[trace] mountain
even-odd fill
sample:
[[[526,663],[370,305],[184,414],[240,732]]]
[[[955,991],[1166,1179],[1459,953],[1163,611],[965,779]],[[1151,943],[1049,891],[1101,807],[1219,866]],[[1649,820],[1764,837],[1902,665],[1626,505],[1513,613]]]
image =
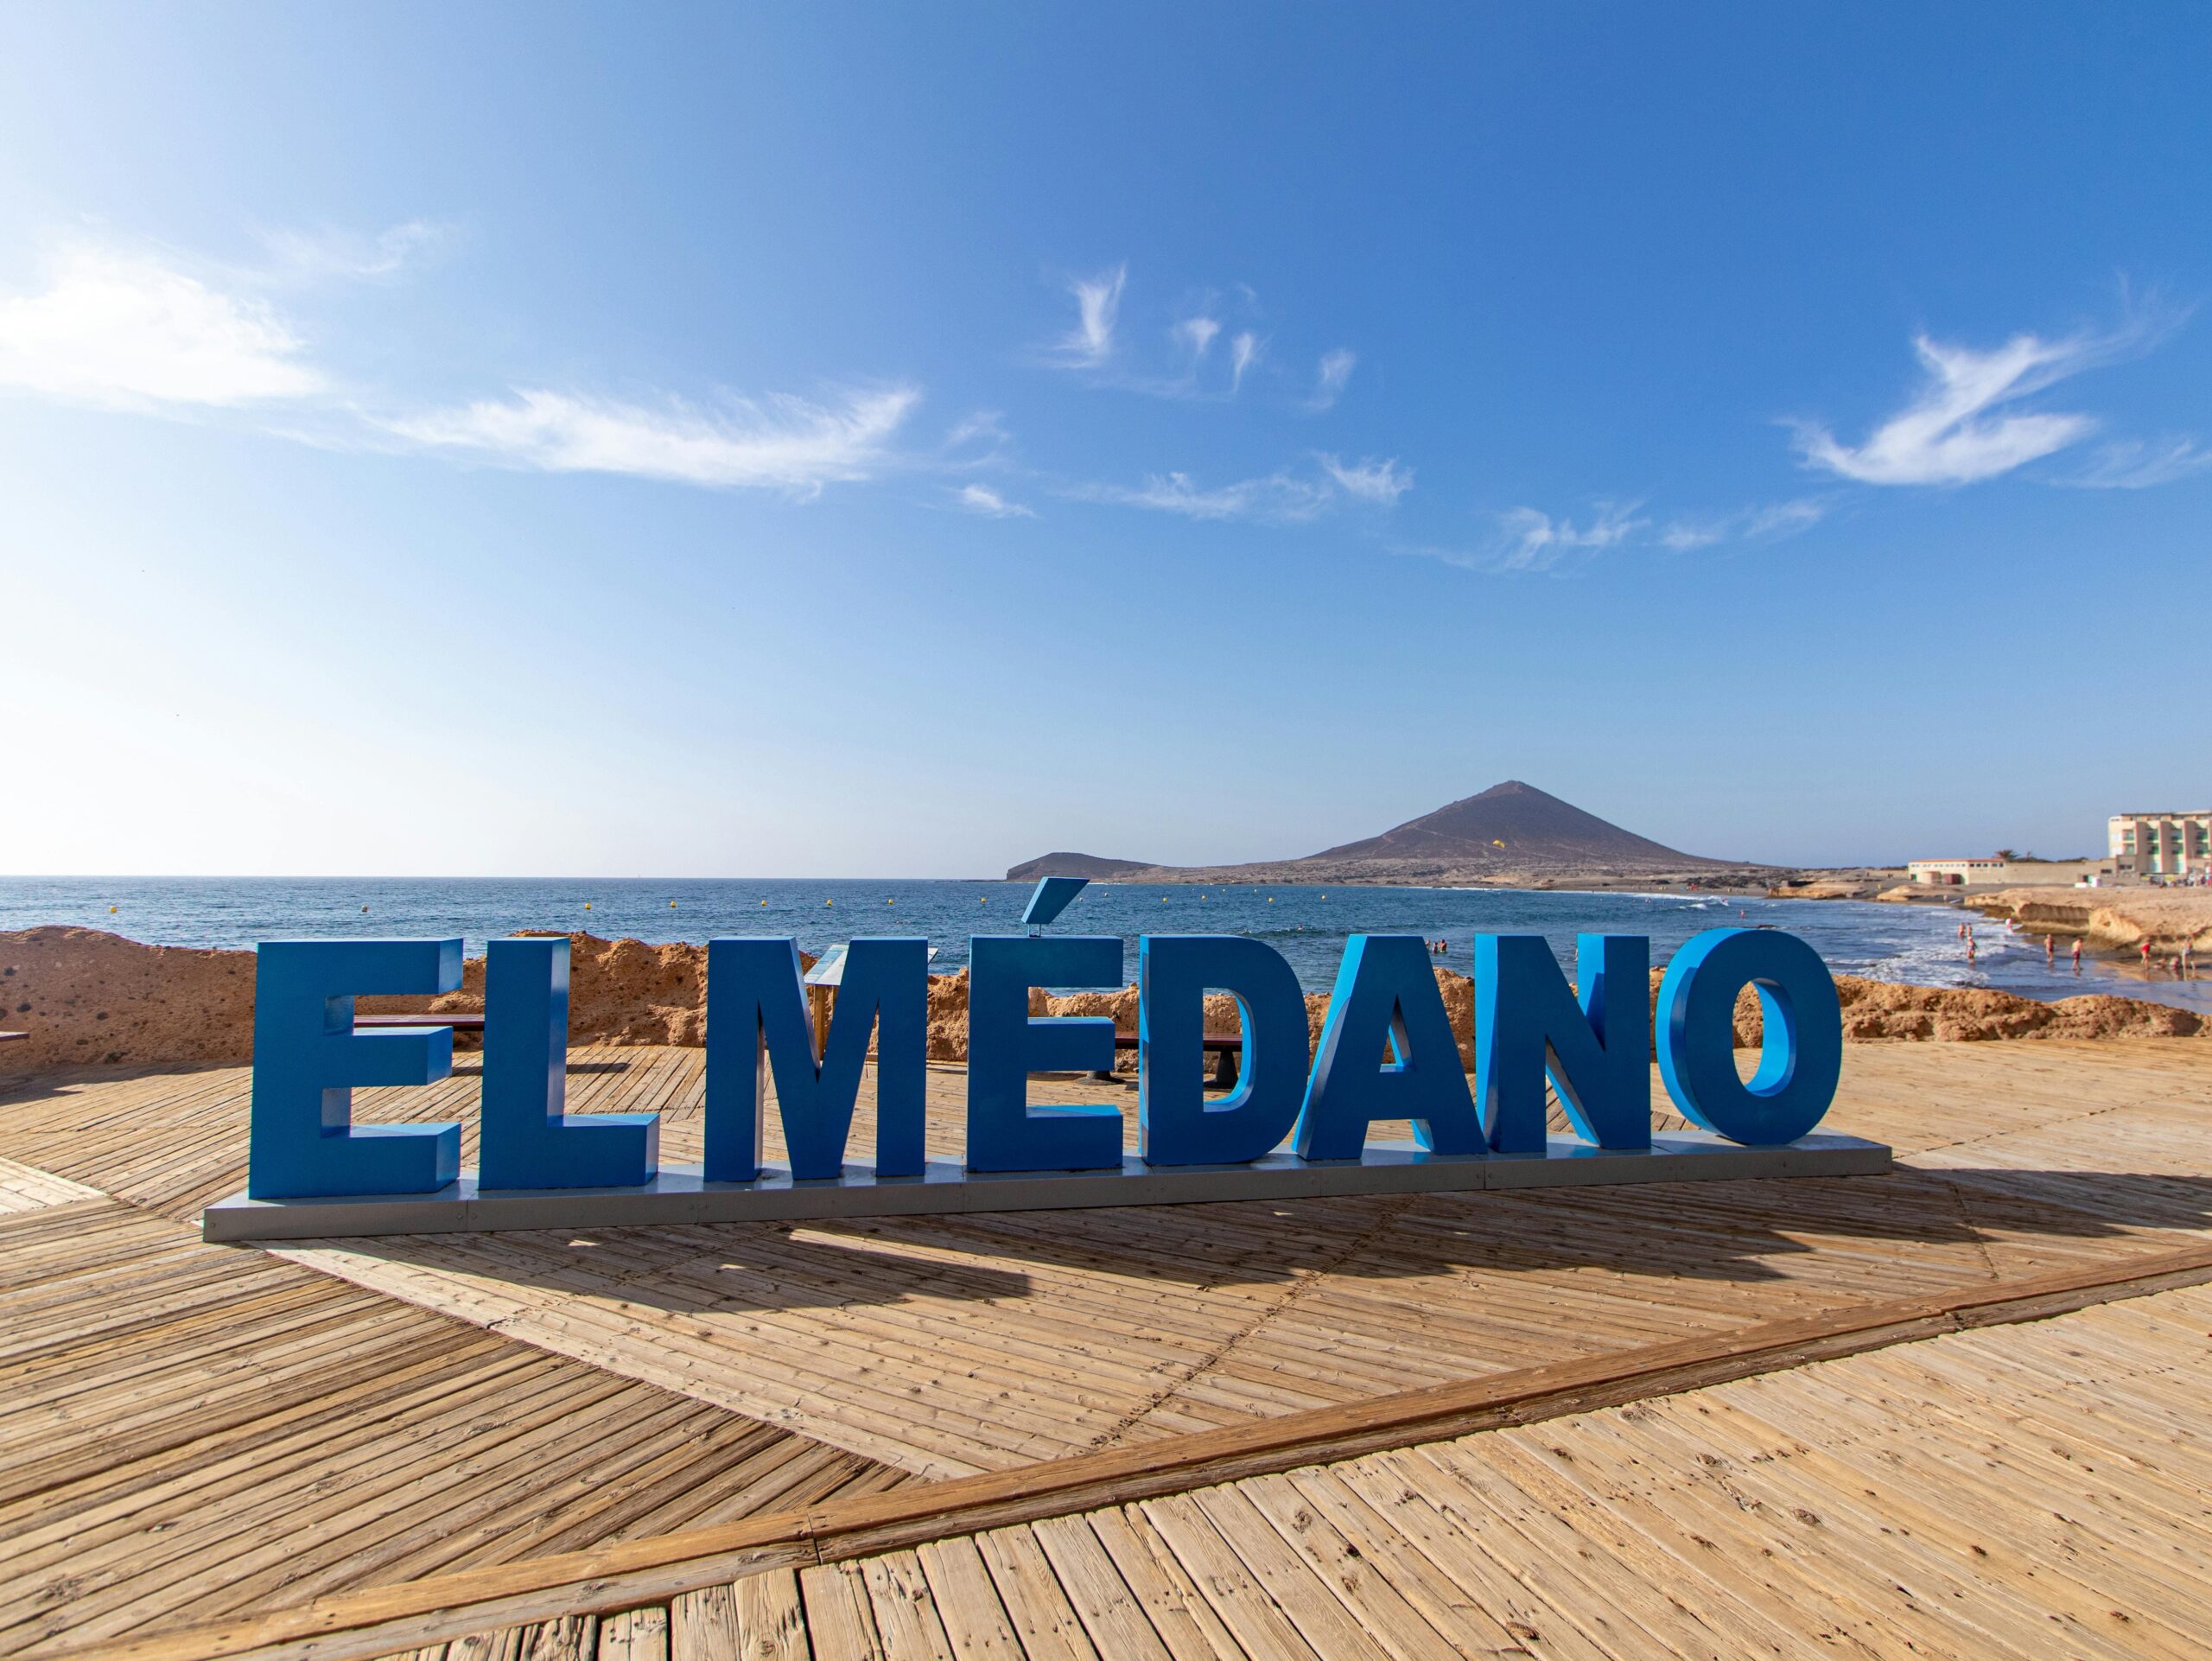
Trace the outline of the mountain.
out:
[[[1051,854],[1011,869],[1009,881],[1058,875],[1151,881],[1346,881],[1434,883],[1514,882],[1560,876],[1601,877],[1762,869],[1747,862],[1685,854],[1624,829],[1520,780],[1508,780],[1367,838],[1339,845],[1301,858],[1207,868],[1160,867],[1066,852]]]
[[[1726,863],[1680,852],[1630,832],[1520,780],[1508,780],[1369,838],[1330,849],[1307,858],[1316,862],[1389,859],[1506,861],[1599,866],[1614,869],[1673,869]]]
[[[1128,861],[1071,852],[1053,852],[1012,867],[1007,871],[1007,881],[1029,881],[1052,875],[1083,877],[1096,880],[1109,879],[1133,872],[1154,869],[1141,862]]]

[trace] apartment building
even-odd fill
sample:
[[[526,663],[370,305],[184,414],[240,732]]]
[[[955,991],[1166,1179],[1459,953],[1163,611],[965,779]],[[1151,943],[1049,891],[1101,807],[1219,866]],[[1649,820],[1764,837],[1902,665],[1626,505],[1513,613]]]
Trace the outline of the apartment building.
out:
[[[2201,874],[2212,865],[2212,811],[2191,812],[2144,812],[2116,814],[2108,820],[2108,853],[2120,870],[2140,877],[2174,876]]]

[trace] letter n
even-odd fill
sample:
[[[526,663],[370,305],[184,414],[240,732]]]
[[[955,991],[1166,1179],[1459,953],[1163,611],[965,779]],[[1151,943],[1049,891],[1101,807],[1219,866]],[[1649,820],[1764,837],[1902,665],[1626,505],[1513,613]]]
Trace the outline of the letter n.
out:
[[[1547,1149],[1545,1080],[1548,1074],[1578,1136],[1609,1150],[1636,1150],[1650,1147],[1649,940],[1641,936],[1578,935],[1579,1007],[1543,936],[1529,934],[1477,936],[1475,958],[1477,1096],[1493,1151],[1506,1154],[1542,1154]]]

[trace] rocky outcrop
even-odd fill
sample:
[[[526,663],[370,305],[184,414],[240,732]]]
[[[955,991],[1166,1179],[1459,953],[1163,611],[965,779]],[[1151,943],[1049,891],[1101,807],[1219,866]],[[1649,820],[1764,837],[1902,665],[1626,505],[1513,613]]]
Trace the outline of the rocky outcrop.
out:
[[[251,1052],[254,969],[251,952],[144,945],[102,931],[46,926],[0,936],[0,1029],[25,1031],[29,1039],[0,1047],[0,1072],[35,1071],[89,1064],[186,1065],[241,1060]]]
[[[1820,879],[1794,881],[1770,887],[1765,896],[1771,899],[1821,900],[1850,900],[1872,897],[1874,890],[1872,883],[1850,880]]]
[[[2010,920],[2031,932],[2081,936],[2091,945],[2114,950],[2134,950],[2147,939],[2156,951],[2175,949],[2187,941],[2198,949],[2212,949],[2212,888],[2095,889],[2052,887],[2006,888],[1990,894],[1972,896],[1965,903],[1986,914]]]
[[[706,947],[682,943],[651,945],[632,939],[609,939],[582,933],[570,933],[570,1031],[573,1041],[625,1045],[703,1045]],[[364,1013],[386,1009],[480,1013],[484,1009],[485,959],[474,958],[465,964],[462,990],[429,1000],[363,998],[356,1005]],[[810,967],[815,959],[803,955],[802,962]],[[540,938],[550,932],[524,931]]]
[[[171,1066],[246,1060],[251,1049],[253,957],[250,951],[147,946],[98,931],[48,926],[0,935],[0,1024],[31,1034],[29,1041],[0,1048],[0,1072],[33,1072],[86,1064]],[[2192,1036],[2212,1028],[2192,1011],[2099,994],[2045,1002],[1988,989],[1910,986],[1838,977],[1847,1038],[1859,1041]],[[571,1035],[577,1043],[701,1045],[704,1036],[705,947],[571,934]],[[967,1056],[968,976],[966,971],[930,977],[927,1053],[933,1060],[959,1061]],[[1129,1033],[1137,1028],[1137,990],[1030,997],[1033,1015],[1105,1016]],[[467,963],[462,990],[437,998],[362,998],[360,1011],[481,1011],[485,963]],[[1439,967],[1435,977],[1465,1064],[1473,1065],[1474,985],[1468,977]],[[1758,998],[1747,989],[1736,1007],[1736,1040],[1740,1047],[1760,1041]],[[1239,1031],[1236,1000],[1217,993],[1206,1000],[1206,1030]],[[1306,998],[1309,1043],[1318,1043],[1329,999],[1317,993]]]
[[[2198,1036],[2212,1026],[2194,1012],[2162,1004],[2105,995],[2085,995],[2048,1002],[1986,988],[1931,988],[1884,983],[1846,976],[1836,977],[1847,1041],[1921,1040],[1968,1041],[2015,1039],[2101,1039]],[[1758,1001],[1748,988],[1737,1008],[1738,1044],[1742,1047],[1759,1041]]]
[[[0,935],[0,1028],[26,1031],[29,1040],[0,1047],[0,1072],[35,1071],[85,1064],[174,1066],[244,1061],[251,1053],[254,961],[252,951],[149,946],[97,930],[43,927]],[[696,1045],[703,1042],[704,946],[571,935],[570,1031],[576,1042]],[[486,963],[480,958],[465,964],[463,989],[438,997],[362,997],[355,1006],[359,1013],[481,1012]]]

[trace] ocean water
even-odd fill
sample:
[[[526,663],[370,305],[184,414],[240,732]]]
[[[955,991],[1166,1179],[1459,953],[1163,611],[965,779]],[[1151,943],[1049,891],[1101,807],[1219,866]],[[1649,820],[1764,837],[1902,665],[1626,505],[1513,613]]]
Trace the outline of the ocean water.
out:
[[[971,933],[1016,932],[1031,885],[985,881],[753,880],[0,878],[0,930],[57,923],[105,929],[145,943],[238,948],[267,939],[461,935],[475,955],[488,939],[528,927],[662,941],[703,941],[717,934],[791,934],[810,952],[861,934],[924,934],[933,943],[938,973],[965,966]],[[1141,932],[1224,932],[1262,938],[1285,954],[1309,992],[1330,988],[1348,934],[1407,932],[1449,943],[1448,966],[1467,973],[1476,932],[1541,932],[1570,969],[1578,931],[1648,934],[1656,965],[1692,934],[1726,925],[1771,925],[1806,938],[1836,971],[1936,986],[1986,985],[2046,999],[2086,991],[2115,992],[2212,1012],[2212,981],[2140,980],[2117,965],[2088,959],[2076,979],[2062,949],[2056,974],[2045,968],[2042,940],[1973,916],[1978,960],[1970,965],[1956,931],[1963,913],[1950,907],[1590,892],[1277,885],[1213,888],[1092,883],[1054,925],[1053,932],[1119,935],[1125,942],[1125,977],[1134,979]]]

